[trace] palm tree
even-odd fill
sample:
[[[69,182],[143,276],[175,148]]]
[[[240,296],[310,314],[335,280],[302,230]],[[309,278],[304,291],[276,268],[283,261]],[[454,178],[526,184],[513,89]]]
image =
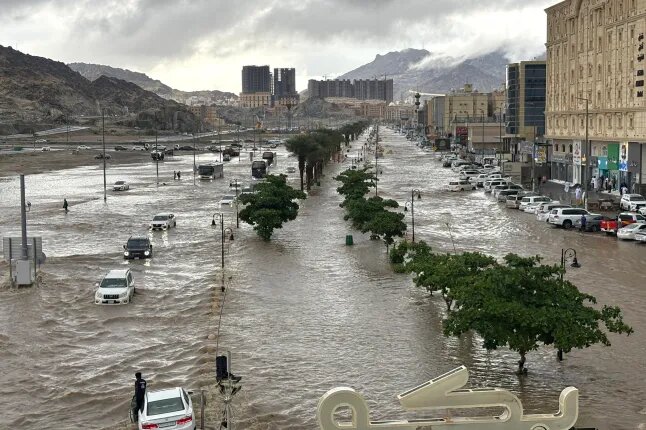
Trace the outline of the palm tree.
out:
[[[317,145],[316,143],[310,134],[300,134],[290,138],[285,142],[285,146],[288,151],[297,156],[299,167],[301,191],[304,191],[304,174],[306,166],[306,162],[313,152],[317,150]]]

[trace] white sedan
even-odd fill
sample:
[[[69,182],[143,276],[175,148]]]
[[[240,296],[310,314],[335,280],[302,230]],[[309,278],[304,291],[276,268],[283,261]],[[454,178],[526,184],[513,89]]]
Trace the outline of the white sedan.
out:
[[[224,206],[232,206],[236,200],[236,197],[233,195],[226,195],[224,196],[223,196],[219,203],[221,207]]]
[[[153,230],[167,230],[172,227],[176,227],[176,218],[174,214],[168,213],[161,213],[154,216],[152,221],[150,224],[150,228]]]
[[[122,191],[129,190],[129,184],[125,181],[116,181],[113,187],[113,191]]]
[[[633,223],[621,228],[617,232],[617,238],[624,240],[636,240],[636,233],[646,232],[646,223]]]
[[[89,150],[90,148],[89,146],[85,145],[79,145],[78,147],[77,145],[77,150]]]
[[[197,428],[192,402],[190,396],[183,388],[175,387],[175,388],[152,391],[145,393],[143,408],[138,413],[138,430],[153,429],[180,430],[193,430]]]

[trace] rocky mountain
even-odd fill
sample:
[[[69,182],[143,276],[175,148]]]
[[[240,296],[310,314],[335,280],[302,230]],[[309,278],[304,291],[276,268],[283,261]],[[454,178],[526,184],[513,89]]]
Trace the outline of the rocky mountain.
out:
[[[71,69],[76,71],[89,80],[94,81],[101,76],[113,77],[133,83],[146,90],[154,93],[166,99],[171,99],[181,103],[186,103],[192,97],[197,97],[206,100],[210,100],[214,103],[228,99],[235,99],[238,97],[233,93],[214,90],[193,91],[189,92],[174,89],[158,80],[150,78],[146,74],[125,69],[111,67],[105,65],[82,63],[72,63],[68,64]]]
[[[457,58],[435,55],[426,50],[412,49],[408,49],[401,51],[391,52],[385,55],[377,55],[373,61],[344,74],[339,79],[366,79],[379,78],[383,80],[384,76],[394,79],[394,99],[405,98],[409,90],[415,90],[428,93],[446,93],[453,89],[459,89],[466,83],[471,83],[474,89],[484,92],[499,88],[505,81],[506,66],[509,62],[505,55],[499,51],[468,59]]]
[[[141,113],[148,112],[148,127],[156,126],[161,129],[171,128],[186,131],[194,130],[196,119],[187,107],[171,100],[167,100],[134,84],[119,79],[103,76],[91,82],[61,62],[22,53],[9,47],[0,46],[0,129],[9,132],[20,130],[36,124],[51,124],[63,122],[66,116],[72,118],[100,115],[103,107],[112,113],[121,115],[128,114],[131,122],[137,122]],[[150,123],[150,115],[156,121]]]

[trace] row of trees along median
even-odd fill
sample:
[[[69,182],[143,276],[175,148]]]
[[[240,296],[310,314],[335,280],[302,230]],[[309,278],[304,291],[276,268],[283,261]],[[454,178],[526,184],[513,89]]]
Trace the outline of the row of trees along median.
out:
[[[344,201],[339,205],[347,210],[344,219],[352,222],[353,227],[364,233],[370,232],[373,239],[382,238],[387,248],[394,243],[394,237],[402,237],[406,229],[406,225],[403,221],[404,215],[387,209],[399,207],[396,201],[375,196],[368,198],[364,197],[369,193],[370,189],[375,187],[377,177],[367,168],[355,170],[350,169],[343,172],[333,179],[341,182],[341,186],[337,188],[337,192],[344,196]]]
[[[470,331],[477,333],[482,339],[484,347],[489,351],[505,346],[519,354],[518,373],[526,373],[526,354],[544,345],[551,345],[557,349],[558,359],[575,348],[585,348],[598,343],[610,346],[608,332],[630,334],[634,330],[624,322],[621,310],[613,306],[593,307],[596,303],[596,297],[580,292],[574,284],[561,278],[563,269],[559,266],[541,264],[541,257],[523,257],[513,254],[507,254],[501,263],[492,257],[476,252],[465,252],[461,254],[448,254],[434,253],[425,242],[414,243],[403,241],[390,250],[390,260],[396,272],[412,273],[414,283],[432,293],[439,292],[446,303],[447,314],[443,322],[444,336],[459,336]]]
[[[322,175],[324,166],[335,154],[340,157],[342,149],[342,144],[344,140],[347,146],[351,140],[356,139],[363,131],[367,126],[367,122],[357,122],[345,125],[339,129],[335,130],[324,128],[301,134],[289,138],[285,143],[286,149],[298,158],[298,165],[300,176],[301,191],[310,190],[313,182],[319,183]]]

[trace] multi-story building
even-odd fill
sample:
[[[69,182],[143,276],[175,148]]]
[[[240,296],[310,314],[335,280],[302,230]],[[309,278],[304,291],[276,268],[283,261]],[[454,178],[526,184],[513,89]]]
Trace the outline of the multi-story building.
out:
[[[224,125],[225,121],[219,117],[217,113],[217,109],[215,106],[199,105],[191,105],[189,108],[191,112],[203,121],[207,126],[216,127]]]
[[[646,11],[646,0],[565,0],[547,9],[547,67],[546,136],[552,145],[552,177],[588,185],[592,176],[612,178],[616,185],[624,183],[632,190],[646,191],[644,176],[646,129],[646,104],[644,95]]]
[[[296,89],[295,68],[274,68],[273,79],[273,105],[290,106],[298,104],[299,99],[299,95]]]
[[[355,80],[352,82],[346,79],[336,79],[323,81],[313,80],[309,80],[308,85],[309,96],[321,98],[334,97],[340,97],[355,98],[361,100],[383,100],[389,103],[393,101],[393,79],[379,80],[380,79],[365,80]]]
[[[506,132],[515,143],[522,141],[534,142],[540,136],[545,136],[545,109],[546,87],[546,61],[524,61],[519,63],[512,63],[507,66],[507,88],[506,111]]]
[[[241,93],[239,99],[239,106],[245,108],[270,107],[272,102],[272,96],[270,92],[255,92],[253,93]]]
[[[242,94],[260,93],[264,93],[268,92],[271,93],[271,75],[269,65],[261,66],[250,65],[248,66],[243,66],[242,71]]]
[[[405,122],[409,122],[414,119],[415,107],[414,105],[410,105],[390,103],[385,109],[385,120],[397,123]]]

